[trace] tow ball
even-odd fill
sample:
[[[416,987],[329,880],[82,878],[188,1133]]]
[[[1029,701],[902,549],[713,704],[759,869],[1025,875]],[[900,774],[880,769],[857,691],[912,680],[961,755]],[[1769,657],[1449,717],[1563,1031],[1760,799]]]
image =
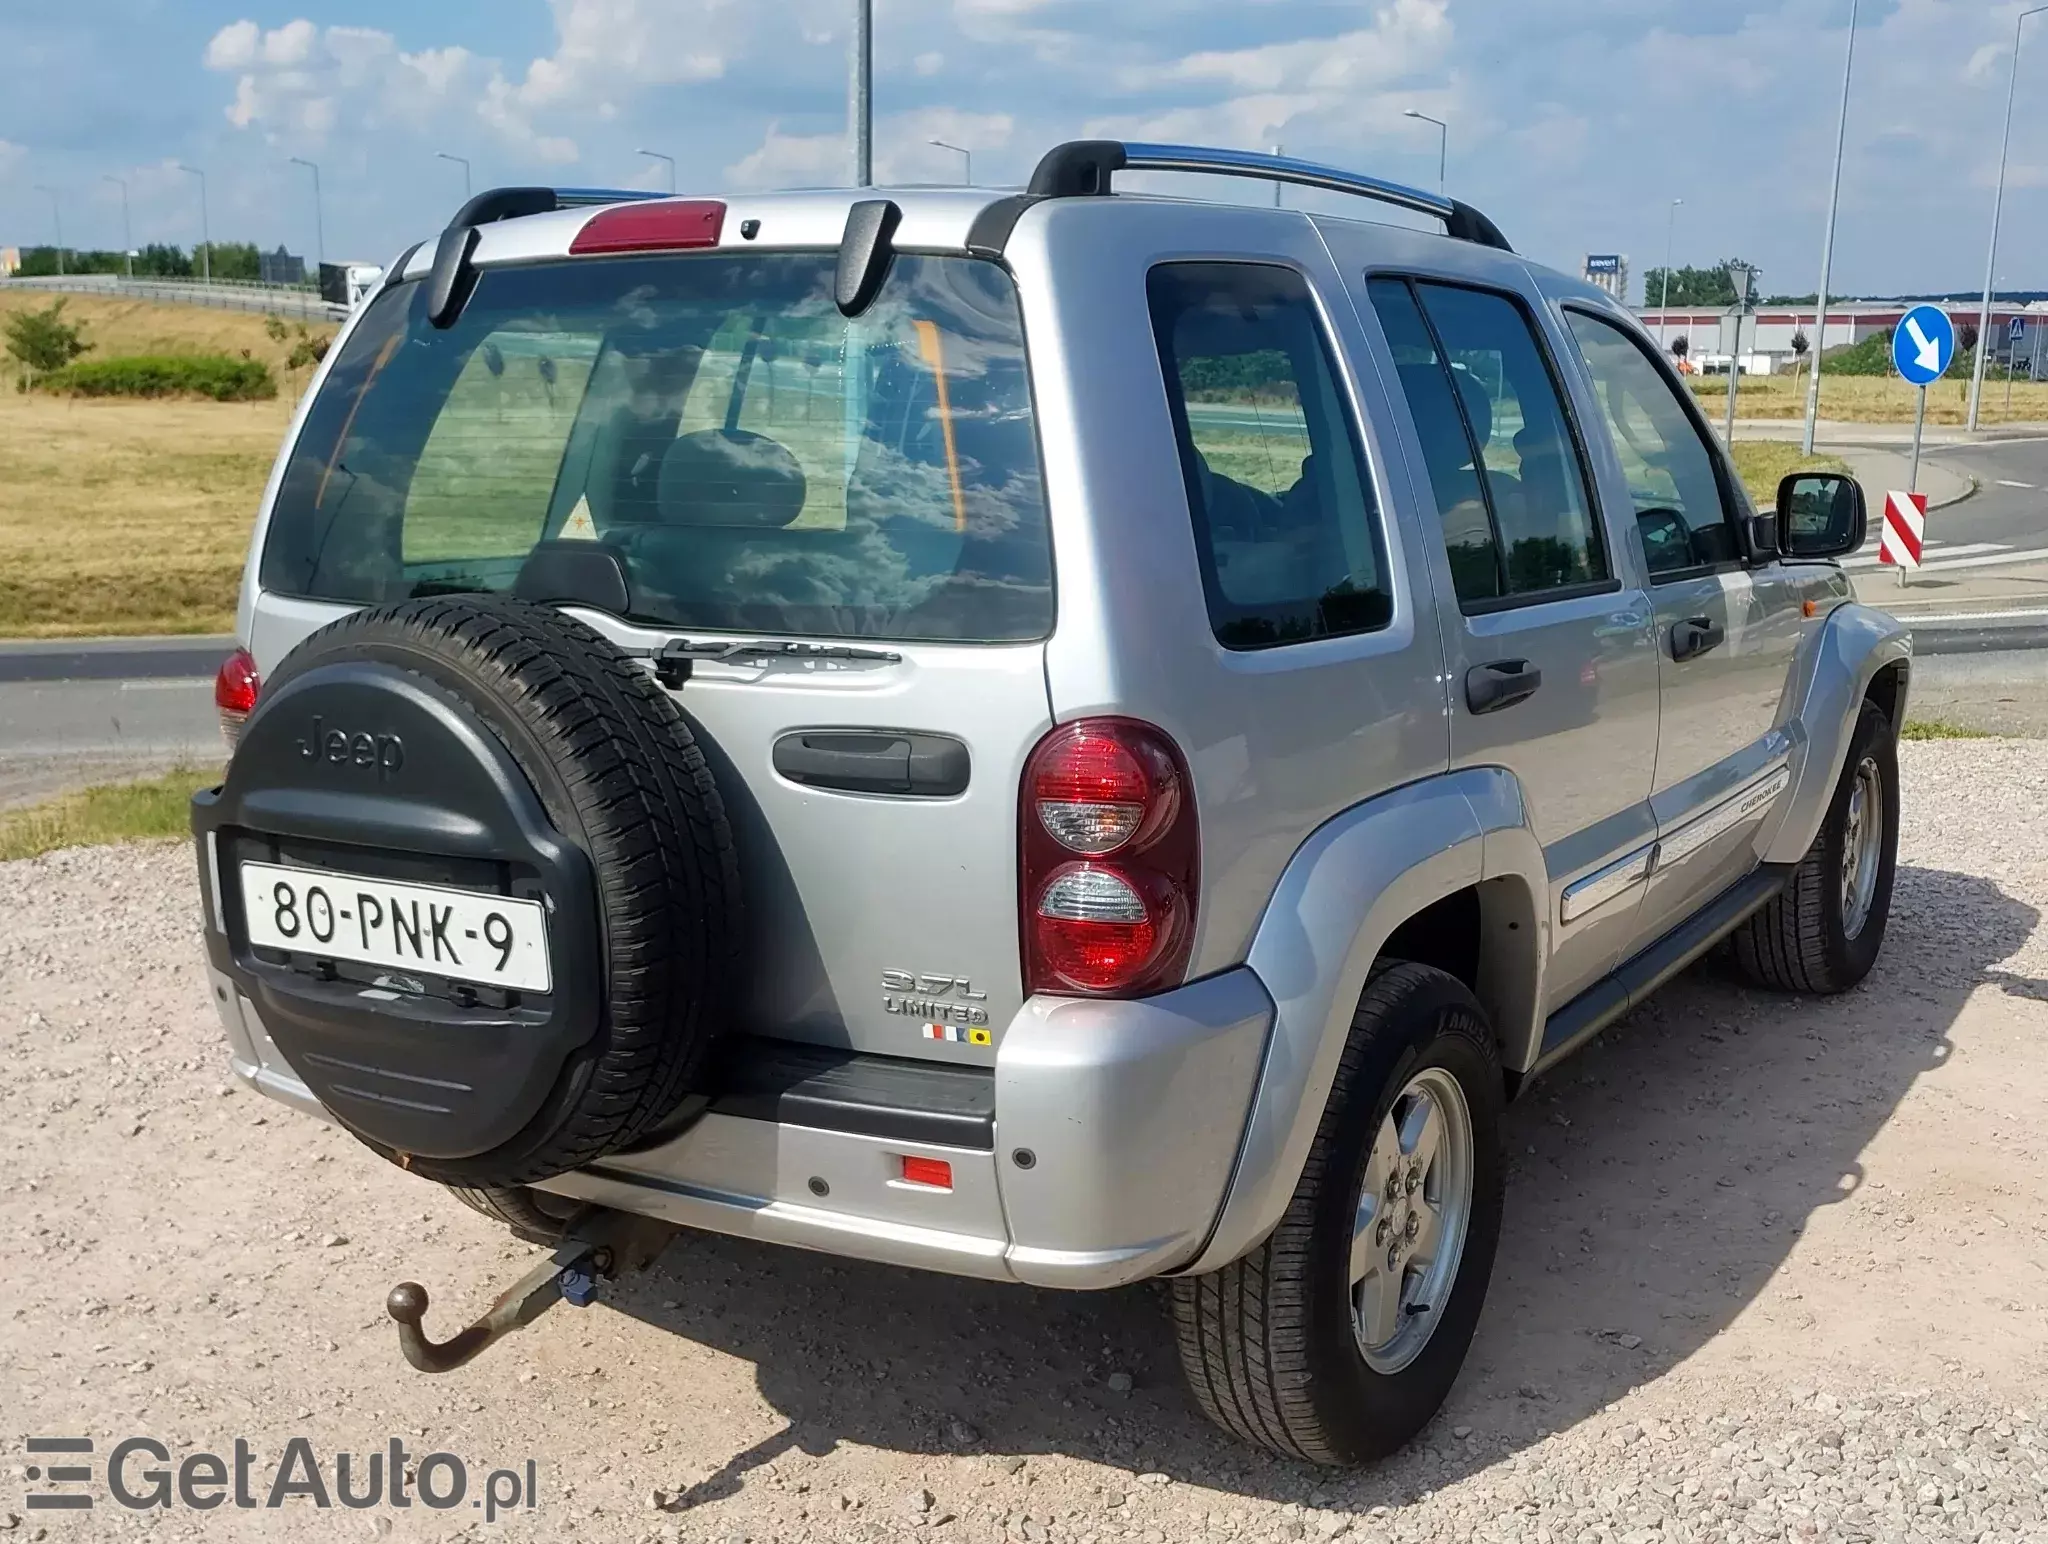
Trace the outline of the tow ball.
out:
[[[446,1341],[432,1341],[422,1327],[430,1296],[418,1282],[401,1282],[388,1293],[385,1308],[398,1327],[400,1348],[407,1362],[417,1371],[440,1374],[467,1364],[499,1340],[531,1323],[560,1300],[584,1308],[595,1299],[599,1279],[613,1279],[643,1269],[661,1253],[676,1229],[659,1221],[603,1208],[588,1208],[570,1221],[563,1242],[551,1255],[498,1296],[484,1314]]]

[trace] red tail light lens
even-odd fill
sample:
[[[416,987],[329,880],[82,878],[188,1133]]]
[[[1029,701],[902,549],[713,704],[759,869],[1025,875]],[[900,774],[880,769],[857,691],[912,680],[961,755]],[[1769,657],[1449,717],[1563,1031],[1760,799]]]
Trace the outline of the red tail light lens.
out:
[[[1025,969],[1027,990],[1095,996],[1134,996],[1176,984],[1184,977],[1193,937],[1199,844],[1189,778],[1177,747],[1159,729],[1135,720],[1099,718],[1062,726],[1044,738],[1031,757],[1023,778],[1021,866]]]
[[[660,200],[609,207],[589,218],[570,244],[570,252],[576,255],[716,247],[720,239],[726,205],[714,200]]]
[[[260,690],[260,679],[254,657],[245,649],[237,648],[224,660],[217,673],[214,694],[223,734],[230,751],[234,749],[243,725],[256,703]]]

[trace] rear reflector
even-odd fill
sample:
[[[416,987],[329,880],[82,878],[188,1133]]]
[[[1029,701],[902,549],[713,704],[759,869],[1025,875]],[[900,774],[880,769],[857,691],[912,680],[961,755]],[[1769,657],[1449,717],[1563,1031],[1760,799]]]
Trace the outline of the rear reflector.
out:
[[[952,1188],[951,1162],[924,1157],[904,1156],[901,1160],[901,1177],[906,1183],[947,1190]]]
[[[622,205],[604,209],[587,221],[569,247],[574,255],[716,247],[720,239],[726,205],[714,200],[666,200]]]

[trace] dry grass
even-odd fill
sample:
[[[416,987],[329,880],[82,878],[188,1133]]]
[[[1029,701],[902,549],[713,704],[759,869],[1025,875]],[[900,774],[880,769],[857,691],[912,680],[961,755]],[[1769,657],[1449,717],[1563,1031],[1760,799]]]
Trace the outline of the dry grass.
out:
[[[238,583],[261,489],[288,421],[289,403],[111,402],[52,399],[0,390],[0,636],[221,632],[231,630]]]
[[[77,295],[65,297],[67,316],[83,322],[96,359],[144,353],[245,353],[267,363],[286,388],[274,403],[52,400],[0,386],[0,636],[219,632],[231,628],[240,575],[259,496],[305,375],[294,381],[284,365],[296,332],[283,343],[269,337],[261,315],[182,305]],[[53,297],[45,292],[0,292],[0,312],[45,307]]]
[[[1833,421],[1869,423],[1911,423],[1916,410],[1917,390],[1894,378],[1869,376],[1832,376],[1822,373],[1819,416]],[[1742,377],[1737,396],[1738,418],[1788,420],[1803,418],[1806,381],[1786,376]],[[2011,409],[2006,408],[2007,382],[1987,379],[1983,389],[1982,422],[1989,424],[2048,421],[2048,383],[2011,382]],[[1957,425],[1967,421],[1968,369],[1961,367],[1928,389],[1927,420],[1930,424]],[[1692,386],[1709,418],[1718,424],[1725,408],[1726,377],[1694,377]]]

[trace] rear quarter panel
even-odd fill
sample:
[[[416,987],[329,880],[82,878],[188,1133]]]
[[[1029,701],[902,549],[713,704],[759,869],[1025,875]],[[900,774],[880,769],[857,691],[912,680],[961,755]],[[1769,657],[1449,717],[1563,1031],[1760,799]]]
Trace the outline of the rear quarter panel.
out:
[[[1196,787],[1202,837],[1202,890],[1191,974],[1198,977],[1242,961],[1277,879],[1307,834],[1340,809],[1448,766],[1449,739],[1436,608],[1399,448],[1378,426],[1389,421],[1383,385],[1348,295],[1308,217],[1227,206],[1076,199],[1039,204],[1021,219],[1006,251],[1023,299],[1057,568],[1058,622],[1045,661],[1055,719],[1118,712],[1157,723],[1184,749]],[[1380,631],[1252,651],[1227,651],[1215,641],[1202,593],[1192,523],[1145,291],[1149,268],[1180,259],[1284,264],[1309,278],[1355,419],[1382,528],[1393,593],[1392,623]]]

